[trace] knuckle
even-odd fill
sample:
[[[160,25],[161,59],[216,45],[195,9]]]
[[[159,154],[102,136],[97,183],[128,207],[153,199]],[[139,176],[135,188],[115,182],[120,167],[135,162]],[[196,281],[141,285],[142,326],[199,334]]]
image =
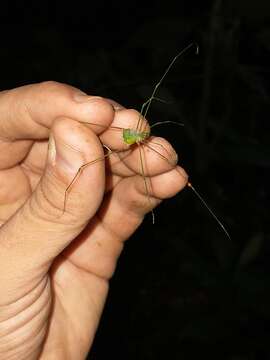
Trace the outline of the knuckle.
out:
[[[57,95],[58,96],[69,96],[72,90],[72,87],[66,84],[51,80],[47,80],[49,81],[44,81],[37,84],[33,85],[35,90],[37,90],[37,94],[38,96],[43,98],[48,96],[50,98]]]
[[[46,90],[54,90],[60,87],[62,88],[65,85],[63,84],[62,84],[56,81],[50,80],[46,81],[44,81],[39,83],[38,86],[43,89]]]

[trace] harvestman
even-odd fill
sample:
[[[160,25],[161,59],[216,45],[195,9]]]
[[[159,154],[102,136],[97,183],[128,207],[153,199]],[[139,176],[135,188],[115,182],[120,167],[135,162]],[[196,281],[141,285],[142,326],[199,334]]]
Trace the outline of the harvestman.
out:
[[[150,98],[142,105],[138,121],[135,129],[116,127],[106,127],[102,125],[88,122],[82,122],[86,124],[98,126],[105,130],[114,129],[122,132],[122,138],[125,144],[129,146],[129,147],[136,144],[138,146],[141,166],[141,174],[143,178],[145,189],[149,202],[151,203],[149,192],[149,185],[151,187],[151,179],[147,185],[147,179],[145,175],[145,169],[142,149],[142,145],[147,147],[156,153],[165,161],[174,167],[176,165],[171,163],[169,159],[147,143],[147,140],[150,136],[150,130],[146,129],[146,125],[143,121],[146,117],[153,100],[164,101],[155,96],[161,84],[176,61],[181,56],[194,46],[196,47],[196,54],[198,54],[198,44],[191,43],[176,55],[170,63],[159,81],[154,88]],[[72,187],[84,169],[89,166],[104,159],[114,153],[118,153],[122,151],[113,151],[105,145],[102,145],[109,151],[101,157],[82,165],[77,172],[65,191],[63,213],[65,212],[68,195]],[[230,235],[224,226],[206,202],[189,181],[187,185],[195,194],[217,222],[228,238],[231,239]],[[182,127],[184,124],[172,121],[163,121],[161,122],[157,122],[150,126],[150,129],[156,126],[171,123]],[[152,211],[152,220],[154,225],[155,219],[153,209]],[[155,143],[160,146],[166,151],[162,144]]]

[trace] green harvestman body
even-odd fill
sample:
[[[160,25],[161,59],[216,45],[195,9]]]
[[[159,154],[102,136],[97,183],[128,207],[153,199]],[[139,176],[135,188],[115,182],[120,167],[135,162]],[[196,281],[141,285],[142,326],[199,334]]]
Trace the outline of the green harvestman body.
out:
[[[164,102],[156,96],[157,91],[176,60],[184,54],[190,49],[195,46],[196,50],[196,54],[198,54],[199,49],[197,44],[191,43],[176,55],[170,63],[159,81],[155,86],[149,99],[142,105],[138,121],[135,129],[115,127],[108,127],[122,132],[122,139],[125,144],[129,146],[136,145],[139,147],[139,151],[141,166],[141,171],[147,196],[150,203],[151,201],[149,194],[149,188],[146,179],[142,151],[141,147],[144,145],[156,153],[165,161],[174,167],[176,165],[171,163],[169,159],[147,143],[147,141],[150,136],[151,130],[153,127],[169,123],[174,125],[183,126],[184,124],[172,121],[165,121],[157,122],[151,125],[149,131],[142,119],[145,119],[152,103],[155,100]],[[107,153],[103,156],[87,163],[83,164],[79,169],[65,191],[63,213],[65,212],[68,195],[77,179],[85,168],[95,163],[103,160],[107,157],[114,153],[118,153],[120,151],[113,151],[105,145],[102,145],[107,149]],[[199,199],[219,225],[227,237],[231,239],[229,234],[225,227],[197,190],[193,186],[189,181],[187,185]],[[86,122],[83,123],[103,127],[107,130],[105,126],[94,123]],[[152,211],[152,220],[154,225],[155,219],[153,209]],[[162,146],[161,144],[156,144]]]

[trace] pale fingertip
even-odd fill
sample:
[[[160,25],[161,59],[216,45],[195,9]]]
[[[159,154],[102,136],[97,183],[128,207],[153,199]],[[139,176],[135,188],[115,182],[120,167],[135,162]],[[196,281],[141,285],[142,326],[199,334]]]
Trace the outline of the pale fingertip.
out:
[[[189,177],[187,173],[182,167],[178,166],[176,166],[176,171],[182,176],[186,183],[188,182]]]

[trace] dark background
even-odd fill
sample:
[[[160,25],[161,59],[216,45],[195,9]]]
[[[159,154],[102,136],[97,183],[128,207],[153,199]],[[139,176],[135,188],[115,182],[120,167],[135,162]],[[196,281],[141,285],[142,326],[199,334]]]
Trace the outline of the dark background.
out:
[[[193,183],[228,228],[232,241],[227,238],[215,221],[190,190],[186,189],[174,198],[163,203],[156,211],[156,225],[152,225],[149,215],[139,230],[127,243],[111,285],[109,297],[90,357],[98,360],[113,357],[119,359],[162,359],[168,357],[187,360],[199,358],[237,360],[270,359],[270,278],[269,213],[268,209],[270,151],[269,147],[270,91],[270,0],[161,1],[129,2],[123,3],[100,0],[96,2],[74,2],[70,5],[63,3],[13,1],[1,4],[0,20],[1,38],[1,90],[44,80],[56,80],[76,86],[89,93],[110,97],[128,107],[138,108],[150,96],[152,89],[176,53],[192,42],[198,42],[200,49],[199,56],[192,50],[177,62],[165,80],[159,94],[168,104],[154,103],[148,117],[150,122],[170,120],[186,123],[184,129],[168,126],[160,127],[157,132],[172,141],[180,156],[180,162],[188,172]]]

